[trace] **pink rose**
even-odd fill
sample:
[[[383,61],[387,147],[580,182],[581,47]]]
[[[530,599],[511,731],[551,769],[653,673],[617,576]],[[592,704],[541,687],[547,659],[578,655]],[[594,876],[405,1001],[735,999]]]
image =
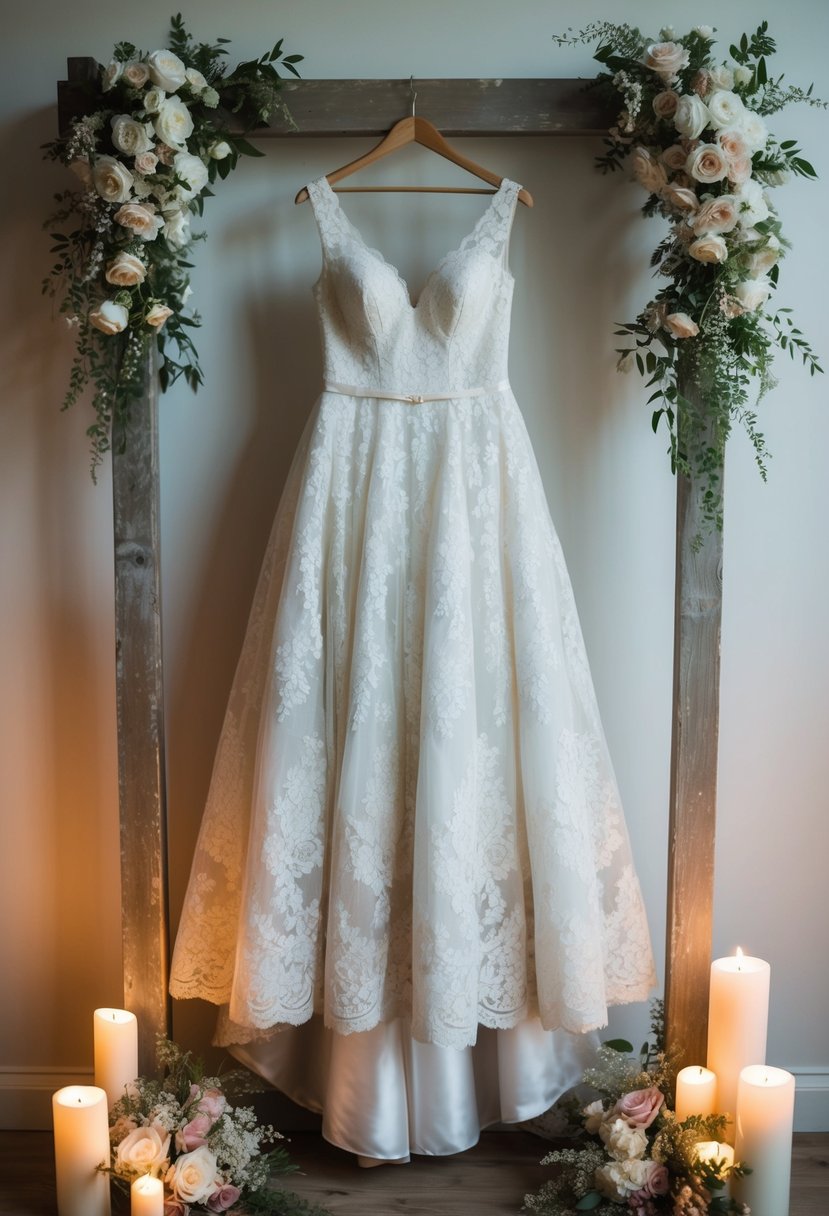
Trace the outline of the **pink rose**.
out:
[[[670,1186],[670,1176],[667,1167],[663,1164],[651,1161],[642,1163],[648,1168],[648,1174],[642,1187],[628,1197],[628,1205],[635,1209],[650,1208],[649,1200],[655,1197],[667,1194]]]
[[[656,1117],[664,1102],[664,1097],[661,1091],[653,1086],[646,1089],[634,1091],[623,1096],[616,1104],[614,1111],[631,1126],[645,1129],[649,1127]]]
[[[230,1208],[237,1200],[241,1194],[240,1188],[228,1183],[220,1186],[207,1200],[207,1206],[210,1211],[215,1212],[223,1212]]]
[[[188,1153],[207,1144],[207,1137],[213,1122],[211,1115],[204,1113],[197,1113],[195,1117],[176,1133],[176,1146],[180,1152]]]
[[[164,1216],[188,1216],[190,1209],[182,1200],[169,1196],[165,1196],[164,1203]]]
[[[219,1088],[209,1088],[202,1090],[198,1087],[193,1087],[200,1089],[194,1109],[209,1115],[215,1121],[219,1119],[227,1107],[227,1100]],[[191,1099],[195,1096],[191,1090]]]

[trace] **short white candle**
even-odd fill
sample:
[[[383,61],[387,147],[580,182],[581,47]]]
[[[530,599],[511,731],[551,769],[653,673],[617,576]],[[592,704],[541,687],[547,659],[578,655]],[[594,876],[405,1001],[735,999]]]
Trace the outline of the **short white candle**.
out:
[[[692,1115],[707,1116],[716,1112],[716,1097],[717,1079],[714,1072],[704,1067],[695,1065],[685,1067],[677,1073],[675,1111],[677,1121],[682,1122]]]
[[[694,1153],[696,1160],[702,1163],[720,1163],[721,1167],[720,1173],[724,1175],[724,1188],[711,1193],[716,1197],[722,1197],[727,1199],[731,1198],[731,1179],[729,1175],[735,1160],[735,1151],[733,1147],[724,1142],[710,1141],[702,1141],[695,1146]]]
[[[110,1216],[110,1177],[98,1171],[98,1164],[109,1164],[110,1155],[107,1096],[101,1088],[90,1086],[70,1086],[57,1091],[52,1098],[58,1216]]]
[[[765,1062],[768,1015],[770,972],[769,964],[761,959],[745,956],[739,950],[736,956],[714,960],[711,967],[710,981],[707,1065],[717,1076],[717,1112],[735,1117],[739,1074],[745,1066]]]
[[[734,1181],[734,1198],[749,1205],[753,1216],[788,1216],[795,1089],[795,1079],[788,1071],[764,1065],[752,1065],[741,1070],[737,1103],[736,1154],[738,1161],[751,1169],[752,1173]]]
[[[163,1216],[164,1206],[164,1188],[161,1179],[148,1175],[144,1175],[133,1182],[131,1188],[131,1216]]]
[[[124,1097],[126,1085],[138,1077],[138,1054],[137,1019],[133,1013],[118,1009],[101,1008],[94,1011],[94,1060],[95,1084],[106,1091],[110,1109],[118,1099]]]

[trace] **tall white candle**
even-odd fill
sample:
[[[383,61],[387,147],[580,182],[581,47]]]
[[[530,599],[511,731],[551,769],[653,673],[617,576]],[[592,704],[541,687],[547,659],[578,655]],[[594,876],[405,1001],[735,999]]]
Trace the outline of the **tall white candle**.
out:
[[[101,1088],[89,1086],[69,1086],[58,1091],[52,1096],[58,1216],[110,1216],[110,1177],[96,1170],[99,1163],[109,1164],[110,1147],[109,1142],[107,1095]]]
[[[138,1055],[137,1020],[134,1014],[125,1010],[101,1008],[94,1011],[94,1058],[95,1084],[106,1091],[109,1107],[125,1095],[125,1085],[138,1077]]]
[[[681,1122],[693,1115],[706,1116],[716,1112],[716,1095],[717,1079],[715,1073],[707,1068],[697,1065],[684,1067],[677,1073],[675,1111],[677,1121]]]
[[[770,972],[769,964],[761,959],[745,956],[739,951],[736,956],[714,960],[711,967],[709,1004],[708,1047],[707,1065],[717,1076],[717,1110],[734,1118],[737,1101],[737,1091],[740,1072],[745,1066],[765,1062],[768,1015]]]
[[[795,1089],[795,1079],[788,1071],[764,1065],[752,1065],[741,1070],[737,1103],[736,1150],[737,1161],[751,1168],[752,1173],[734,1181],[734,1198],[749,1205],[753,1216],[788,1216]]]
[[[163,1216],[164,1206],[164,1188],[161,1179],[145,1175],[133,1181],[131,1188],[131,1216]]]
[[[735,1149],[723,1142],[709,1141],[702,1141],[695,1146],[694,1153],[696,1160],[702,1163],[722,1163],[722,1173],[726,1175],[723,1188],[712,1192],[717,1197],[729,1199],[731,1195],[731,1184],[732,1180],[729,1172],[733,1167],[735,1159]]]

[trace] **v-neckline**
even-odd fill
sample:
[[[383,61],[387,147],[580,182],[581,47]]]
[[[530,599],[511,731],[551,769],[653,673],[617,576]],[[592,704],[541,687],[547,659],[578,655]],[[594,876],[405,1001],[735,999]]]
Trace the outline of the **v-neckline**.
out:
[[[339,196],[333,189],[325,175],[318,181],[335,202],[338,212],[363,249],[394,274],[399,283],[411,311],[416,312],[431,281],[451,259],[460,253],[468,240],[473,237],[493,210],[497,201],[510,183],[510,179],[504,177],[492,195],[487,205],[472,227],[453,248],[443,255],[437,264],[428,274],[416,299],[412,300],[412,294],[408,283],[396,265],[389,260],[380,250],[368,244],[359,228],[353,222],[344,210]]]

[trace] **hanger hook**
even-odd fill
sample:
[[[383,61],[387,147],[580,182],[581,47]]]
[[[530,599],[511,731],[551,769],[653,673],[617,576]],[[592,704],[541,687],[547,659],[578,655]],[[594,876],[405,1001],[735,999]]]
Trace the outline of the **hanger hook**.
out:
[[[417,92],[414,86],[414,80],[413,76],[410,76],[411,111],[411,116],[415,118],[415,105],[417,96]]]

